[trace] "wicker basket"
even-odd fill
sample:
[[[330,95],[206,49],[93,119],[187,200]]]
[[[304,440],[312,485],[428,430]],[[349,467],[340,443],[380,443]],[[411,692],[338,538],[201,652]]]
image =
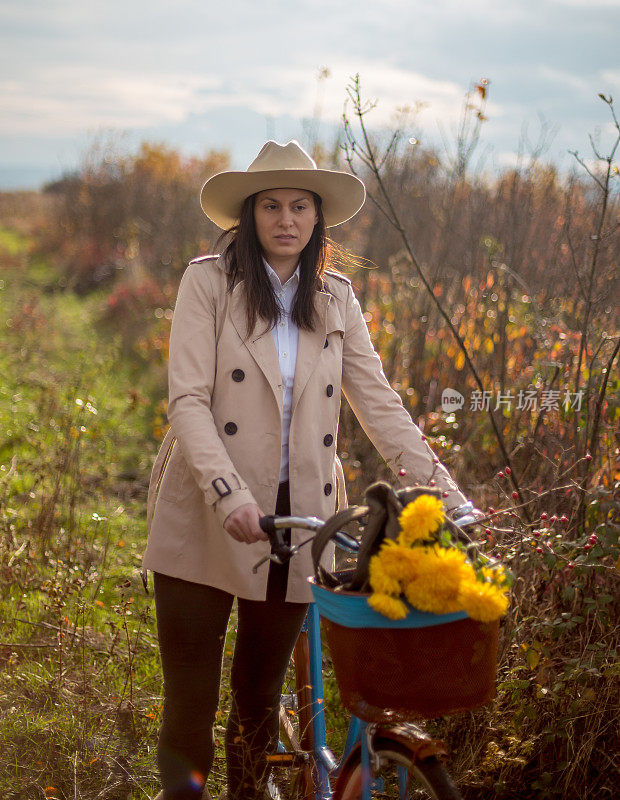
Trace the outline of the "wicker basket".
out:
[[[499,622],[483,623],[472,620],[463,613],[444,615],[427,614],[411,608],[407,619],[394,622],[372,610],[367,602],[367,595],[331,590],[310,580],[319,611],[324,620],[327,638],[342,702],[354,714],[367,722],[381,722],[432,718],[473,708],[489,702],[495,693],[498,630]]]

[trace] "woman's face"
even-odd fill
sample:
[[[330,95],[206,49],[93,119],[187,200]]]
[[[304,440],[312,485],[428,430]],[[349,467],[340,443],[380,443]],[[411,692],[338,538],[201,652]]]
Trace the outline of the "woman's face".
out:
[[[256,233],[266,259],[272,267],[295,267],[298,262],[300,254],[309,241],[318,218],[312,193],[298,189],[274,189],[257,193],[254,206],[254,218]]]

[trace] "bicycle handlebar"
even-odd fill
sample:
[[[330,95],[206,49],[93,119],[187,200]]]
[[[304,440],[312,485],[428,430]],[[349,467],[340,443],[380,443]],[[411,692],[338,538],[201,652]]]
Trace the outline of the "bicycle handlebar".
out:
[[[311,542],[314,537],[310,536],[298,545],[292,546],[285,541],[284,531],[293,528],[311,531],[315,533],[326,523],[318,517],[284,516],[267,515],[259,518],[259,524],[262,530],[268,535],[271,546],[271,553],[256,563],[253,568],[253,573],[257,572],[258,568],[267,561],[273,561],[278,564],[285,564],[302,547]],[[342,549],[356,554],[360,548],[360,541],[340,529],[333,537],[333,541]],[[453,523],[461,535],[469,544],[473,544],[470,538],[464,529],[477,522],[475,515],[471,514],[465,514]]]
[[[476,524],[478,520],[474,514],[466,514],[452,521],[457,527],[461,528]]]
[[[278,564],[284,564],[302,547],[312,541],[313,536],[309,537],[298,545],[292,546],[287,543],[284,538],[284,530],[294,528],[316,532],[324,525],[324,521],[316,517],[282,516],[267,515],[259,518],[259,524],[262,530],[268,534],[272,549],[271,554],[263,558],[253,566],[253,572],[256,573],[259,567],[264,563],[271,560]],[[359,552],[359,541],[343,531],[338,531],[334,538],[337,545],[350,552]]]
[[[278,529],[298,528],[317,531],[324,524],[323,520],[315,517],[279,516],[270,515],[259,518],[259,524],[262,530],[270,535],[275,533]]]

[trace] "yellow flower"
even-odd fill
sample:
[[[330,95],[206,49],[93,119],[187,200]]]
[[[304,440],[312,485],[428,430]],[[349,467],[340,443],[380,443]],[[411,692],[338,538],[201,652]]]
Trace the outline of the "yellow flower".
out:
[[[423,548],[410,548],[391,540],[386,540],[383,543],[377,557],[389,575],[404,583],[413,579],[419,571],[419,565],[423,555]]]
[[[504,585],[506,582],[506,578],[505,571],[503,566],[498,566],[496,567],[483,567],[481,571],[484,577],[493,584],[500,586]]]
[[[466,560],[465,554],[454,548],[445,549],[439,547],[423,548],[424,556],[420,563],[418,577],[405,587],[405,594],[408,600],[412,605],[420,610],[438,614],[455,612],[462,609],[458,598],[459,589],[463,581],[475,580],[475,573],[472,567]]]
[[[439,499],[430,495],[423,494],[407,505],[400,514],[399,519],[401,530],[398,540],[401,545],[410,545],[417,541],[429,539],[434,532],[439,528],[443,521],[443,505]]]
[[[508,598],[502,589],[495,585],[481,582],[476,580],[471,581],[467,580],[462,583],[458,596],[459,601],[464,611],[473,619],[483,622],[491,622],[505,614],[508,606]]]
[[[451,613],[460,610],[460,606],[455,598],[451,598],[447,595],[435,594],[432,587],[426,578],[421,578],[407,585],[405,592],[406,597],[410,604],[421,611],[437,614]]]
[[[371,607],[378,612],[394,620],[406,618],[408,610],[405,604],[401,599],[382,593],[373,593],[368,600]]]
[[[370,558],[369,567],[369,576],[370,584],[374,592],[384,595],[393,595],[398,596],[401,591],[401,587],[398,578],[393,575],[378,554]]]

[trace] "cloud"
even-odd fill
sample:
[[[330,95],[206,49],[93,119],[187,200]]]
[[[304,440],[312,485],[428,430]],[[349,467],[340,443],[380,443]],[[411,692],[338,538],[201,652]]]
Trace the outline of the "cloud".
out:
[[[495,167],[514,169],[525,169],[532,163],[533,159],[531,155],[517,152],[515,151],[502,151],[497,153],[493,154],[493,162]]]
[[[346,88],[355,72],[359,71],[365,99],[378,98],[377,106],[369,119],[371,126],[390,125],[398,107],[422,103],[418,122],[424,127],[436,122],[455,123],[458,117],[465,89],[454,81],[435,80],[418,72],[392,66],[380,61],[340,61],[330,67],[330,77],[317,83],[317,71],[300,67],[283,70],[273,66],[238,69],[236,75],[226,77],[197,73],[157,74],[108,68],[57,66],[42,70],[28,80],[16,79],[0,82],[0,132],[15,135],[32,134],[38,131],[56,135],[80,132],[95,127],[134,128],[181,122],[190,115],[231,107],[245,108],[266,117],[292,116],[301,119],[319,116],[325,122],[337,123],[341,121]],[[493,104],[489,110],[499,115],[500,108]]]
[[[541,65],[538,70],[538,77],[549,82],[560,84],[567,88],[584,94],[590,96],[593,90],[591,82],[574,73],[571,73],[545,65]]]
[[[620,8],[619,0],[547,0],[552,4],[568,6],[578,8],[584,8],[589,9],[593,7],[598,7],[616,9]]]
[[[620,89],[620,69],[604,69],[606,70],[601,70],[599,74],[602,81],[609,85],[610,84],[612,88],[616,88]]]
[[[300,68],[283,71],[273,68],[265,68],[256,72],[254,78],[260,91],[278,97],[280,112],[303,118],[312,117],[316,110],[324,121],[337,122],[341,121],[347,86],[355,74],[359,73],[364,98],[377,101],[377,105],[371,116],[374,125],[389,125],[397,108],[421,102],[439,118],[449,120],[455,118],[465,89],[453,81],[435,80],[418,72],[397,67],[381,61],[331,61],[328,67],[330,75],[323,81],[317,83],[316,71]]]
[[[219,84],[216,79],[205,76],[197,77],[190,74],[129,74],[124,70],[58,66],[43,71],[33,80],[13,80],[0,82],[0,132],[11,135],[45,134],[50,135],[75,134],[94,127],[127,128],[180,121],[186,116],[198,92],[212,89]]]

